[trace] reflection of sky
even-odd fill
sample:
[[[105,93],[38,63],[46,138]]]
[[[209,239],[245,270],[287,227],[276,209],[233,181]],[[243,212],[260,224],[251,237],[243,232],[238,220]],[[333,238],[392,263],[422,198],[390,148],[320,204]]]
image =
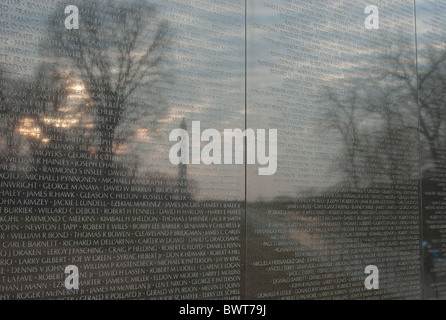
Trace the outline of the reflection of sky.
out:
[[[182,118],[185,118],[190,133],[192,121],[201,121],[201,129],[214,128],[221,131],[227,128],[244,128],[244,17],[243,12],[244,6],[242,1],[227,2],[225,1],[215,4],[215,9],[206,1],[197,1],[193,4],[188,4],[181,1],[166,3],[160,0],[158,8],[170,23],[174,37],[167,60],[167,65],[172,65],[170,72],[174,78],[174,85],[167,90],[166,98],[170,108],[169,116],[162,121],[159,134],[155,143],[145,145],[148,154],[159,155],[160,169],[176,175],[177,168],[171,165],[168,158],[169,150],[172,145],[168,140],[170,131],[179,127]],[[222,166],[188,165],[188,176],[198,183],[199,192],[198,197],[239,198],[244,199],[244,166]]]
[[[358,76],[362,71],[380,67],[379,54],[398,50],[398,43],[404,42],[413,48],[413,2],[373,1],[380,9],[381,30],[366,30],[363,24],[366,16],[363,11],[370,1],[325,1],[323,6],[313,1],[288,2],[276,0],[268,3],[248,0],[248,75],[248,128],[279,129],[279,153],[277,174],[271,177],[258,177],[256,166],[248,167],[249,177],[248,184],[249,200],[280,195],[296,195],[304,191],[322,190],[339,182],[341,178],[330,169],[339,149],[339,137],[329,135],[318,130],[319,120],[328,106],[319,100],[318,85],[329,83],[333,86]],[[179,1],[155,1],[162,16],[170,22],[174,36],[165,65],[174,80],[173,84],[163,84],[164,97],[170,108],[169,114],[159,122],[158,131],[148,130],[141,119],[132,150],[137,154],[143,169],[162,171],[175,176],[177,168],[171,165],[168,159],[170,144],[168,137],[171,130],[178,127],[183,116],[190,126],[192,120],[202,122],[202,129],[215,128],[219,130],[244,127],[245,92],[244,61],[244,1],[220,1],[214,4],[204,0],[187,3]],[[7,54],[6,60],[1,60],[9,70],[26,78],[32,75],[39,62],[37,48],[40,37],[45,36],[45,21],[57,5],[27,3],[24,8],[6,4],[8,9],[1,12],[0,38],[9,38],[9,44],[0,46],[0,54]],[[201,196],[225,195],[220,188],[242,197],[244,186],[244,166],[203,166],[189,166],[189,176],[199,183]],[[441,1],[417,1],[417,28],[420,59],[421,63],[423,49],[434,40],[441,40],[445,9]],[[273,92],[278,89],[289,90]]]
[[[417,31],[418,53],[419,63],[421,64],[426,61],[426,50],[432,47],[440,48],[444,49],[445,46],[446,34],[444,18],[446,14],[446,7],[442,1],[424,0],[416,1],[417,19]]]
[[[380,8],[380,30],[366,30],[364,26],[365,15],[364,8],[371,3],[367,1],[325,1],[323,7],[313,1],[302,1],[291,3],[287,1],[275,1],[271,4],[261,4],[253,0],[248,4],[248,57],[252,57],[248,62],[248,126],[257,127],[279,127],[279,147],[278,174],[268,179],[262,176],[263,182],[255,175],[255,171],[249,173],[248,184],[251,200],[260,196],[273,197],[278,195],[297,196],[310,192],[321,191],[340,182],[342,178],[332,169],[341,147],[339,136],[334,136],[332,132],[322,132],[320,128],[323,116],[329,105],[321,99],[320,86],[329,84],[338,94],[343,95],[343,85],[358,77],[365,80],[368,75],[382,67],[383,63],[379,56],[385,53],[397,52],[402,47],[412,51],[415,60],[414,39],[413,4],[409,2],[373,1]],[[410,110],[415,115],[415,107]]]
[[[143,118],[131,124],[137,127],[136,136],[130,142],[131,148],[121,147],[139,159],[141,171],[159,171],[172,177],[176,177],[178,168],[170,163],[168,156],[172,143],[167,140],[172,129],[177,128],[184,117],[190,128],[191,121],[201,121],[203,130],[207,128],[215,128],[221,130],[228,128],[244,128],[244,3],[240,1],[229,1],[210,4],[206,1],[195,1],[192,5],[179,1],[152,1],[156,6],[161,19],[166,19],[169,23],[173,37],[168,51],[164,57],[164,71],[170,75],[171,83],[158,84],[158,91],[162,94],[162,98],[169,107],[168,115],[160,119],[156,130]],[[5,66],[12,71],[14,79],[24,79],[32,77],[40,61],[38,49],[40,37],[46,37],[46,21],[56,8],[58,3],[47,6],[36,6],[36,18],[31,20],[32,13],[21,11],[23,7],[10,5],[1,14],[1,18],[6,22],[5,28],[0,28],[0,37],[8,38],[11,45],[0,50],[0,54],[5,53],[11,61]],[[198,182],[200,197],[233,199],[244,197],[244,166],[193,166],[188,168],[189,177]],[[80,9],[80,30],[82,30],[82,4],[77,4]],[[22,133],[28,135],[34,132],[27,127],[22,129]],[[17,68],[21,68],[21,75],[17,75]],[[28,38],[24,43],[18,41]]]

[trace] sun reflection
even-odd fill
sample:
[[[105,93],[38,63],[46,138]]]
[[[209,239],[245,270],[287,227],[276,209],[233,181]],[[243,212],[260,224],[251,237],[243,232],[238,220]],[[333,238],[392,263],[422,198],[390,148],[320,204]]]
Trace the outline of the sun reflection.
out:
[[[43,119],[43,120],[46,125],[51,125],[58,128],[69,128],[79,123],[79,120],[75,118],[70,117],[68,118],[53,118],[47,117]]]
[[[16,130],[18,132],[22,135],[39,139],[44,143],[47,143],[51,140],[44,137],[43,138],[42,132],[39,126],[37,126],[36,122],[34,119],[26,118],[19,121],[19,124]]]
[[[78,82],[70,82],[70,84],[67,84],[66,89],[69,94],[68,95],[68,99],[73,101],[78,100],[84,100],[88,99],[88,95],[83,84]]]

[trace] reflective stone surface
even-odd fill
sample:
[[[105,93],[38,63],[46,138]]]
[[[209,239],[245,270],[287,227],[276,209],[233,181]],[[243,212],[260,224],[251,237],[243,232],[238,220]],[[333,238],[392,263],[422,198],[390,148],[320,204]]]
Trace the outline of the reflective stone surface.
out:
[[[0,299],[176,299],[444,299],[444,257],[445,147],[444,131],[445,5],[440,1],[378,0],[374,4],[379,11],[379,21],[367,19],[368,1],[326,1],[324,6],[313,0],[260,2],[252,0],[87,1],[78,4],[79,28],[66,29],[76,21],[67,19],[66,6],[74,4],[63,0],[22,1],[0,0]],[[69,288],[75,281],[66,283],[66,266],[74,266],[79,272],[79,288]],[[246,130],[246,142],[229,137],[229,129]],[[271,132],[277,129],[277,151]],[[171,149],[182,142],[187,148]],[[184,159],[175,164],[171,158]]]
[[[420,125],[422,188],[422,202],[423,236],[422,251],[424,290],[426,299],[445,299],[444,281],[445,277],[444,268],[445,240],[444,211],[445,197],[444,163],[445,139],[444,135],[445,125],[444,101],[445,93],[443,80],[446,73],[444,40],[446,32],[443,19],[446,9],[443,3],[436,1],[418,1],[417,6],[417,24],[418,58],[419,71],[418,82]]]
[[[247,208],[248,244],[248,297],[275,299],[367,299],[420,298],[420,237],[419,222],[417,103],[412,90],[416,82],[413,4],[406,1],[379,2],[381,17],[379,30],[367,30],[364,26],[364,8],[368,5],[362,1],[333,1],[323,8],[315,1],[276,1],[274,5],[249,1],[248,16],[248,121],[250,127],[279,127],[278,160],[278,173],[269,180],[260,182],[258,177],[248,171],[248,204]],[[367,290],[364,285],[364,269],[371,264],[379,268],[379,290]]]
[[[191,131],[191,121],[200,121],[202,128],[244,127],[244,4],[240,1],[223,1],[210,5],[205,1],[158,1],[150,4],[143,1],[92,1],[79,4],[79,29],[66,30],[64,9],[70,2],[7,2],[2,10],[1,151],[1,278],[0,293],[3,298],[152,299],[240,299],[242,292],[242,233],[244,222],[244,166],[228,166],[172,165],[169,159],[169,134],[175,127]],[[80,274],[79,290],[66,290],[64,269],[69,265],[76,265]]]

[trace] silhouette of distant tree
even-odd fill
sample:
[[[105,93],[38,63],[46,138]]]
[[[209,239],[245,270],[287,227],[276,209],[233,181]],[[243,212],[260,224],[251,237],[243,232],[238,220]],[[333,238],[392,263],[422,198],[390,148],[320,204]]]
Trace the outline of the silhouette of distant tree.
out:
[[[64,16],[59,14],[60,10],[51,17],[49,28],[51,36],[47,43],[43,43],[42,50],[47,53],[49,62],[66,66],[72,73],[72,79],[78,79],[89,98],[84,110],[90,114],[97,141],[93,147],[96,153],[100,154],[101,161],[108,161],[133,130],[135,122],[145,118],[151,125],[168,110],[163,100],[161,90],[157,84],[168,80],[163,68],[164,53],[169,44],[169,29],[167,21],[159,18],[155,7],[142,0],[125,3],[106,2],[95,0],[81,4],[79,30],[65,30],[64,25]]]
[[[323,99],[329,106],[324,118],[324,129],[332,130],[341,137],[342,147],[339,158],[333,168],[344,175],[344,184],[356,189],[385,183],[394,186],[405,179],[417,179],[418,141],[419,139],[417,101],[415,56],[407,49],[403,49],[393,55],[383,54],[379,60],[384,67],[375,70],[365,63],[363,72],[359,75],[343,81],[342,86],[337,87],[337,82],[325,87],[322,92]]]

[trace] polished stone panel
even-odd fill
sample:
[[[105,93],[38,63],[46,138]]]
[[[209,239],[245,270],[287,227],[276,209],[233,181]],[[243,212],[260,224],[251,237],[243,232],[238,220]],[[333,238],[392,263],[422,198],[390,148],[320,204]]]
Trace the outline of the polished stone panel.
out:
[[[444,283],[446,275],[444,271],[445,237],[444,213],[445,197],[444,165],[445,161],[445,138],[444,134],[446,117],[445,112],[445,98],[444,81],[446,72],[444,39],[446,34],[444,19],[446,8],[442,1],[417,1],[417,24],[418,62],[419,73],[418,77],[420,125],[422,188],[422,199],[423,209],[422,213],[423,225],[422,261],[423,265],[423,286],[425,299],[444,299],[446,294]]]
[[[220,1],[211,5],[206,1],[96,1],[79,3],[79,29],[66,30],[64,8],[71,3],[63,1],[5,2],[1,14],[1,164],[1,204],[0,293],[2,298],[17,299],[128,299],[240,299],[242,295],[242,247],[244,223],[244,166],[173,165],[169,160],[169,150],[175,143],[168,140],[170,132],[179,127],[191,133],[192,121],[200,121],[203,130],[209,128],[244,127],[244,3],[240,1]],[[65,289],[65,267],[75,265],[79,271],[79,290]]]
[[[247,63],[248,127],[278,128],[278,171],[273,177],[261,177],[247,170],[247,232],[248,299],[369,299],[420,298],[420,234],[418,166],[418,122],[416,97],[412,92],[416,77],[413,4],[408,1],[378,1],[380,20],[379,30],[368,30],[365,25],[367,1],[329,1],[323,6],[314,1],[276,1],[272,4],[248,1]],[[379,271],[379,290],[367,290],[365,284],[367,266],[376,266]]]
[[[209,0],[96,0],[77,3],[79,21],[72,2],[63,0],[22,1],[0,0],[0,299],[144,299],[148,300],[241,299],[445,299],[444,273],[445,143],[445,23],[446,5],[440,0],[377,0],[372,4],[364,0],[295,1]]]

